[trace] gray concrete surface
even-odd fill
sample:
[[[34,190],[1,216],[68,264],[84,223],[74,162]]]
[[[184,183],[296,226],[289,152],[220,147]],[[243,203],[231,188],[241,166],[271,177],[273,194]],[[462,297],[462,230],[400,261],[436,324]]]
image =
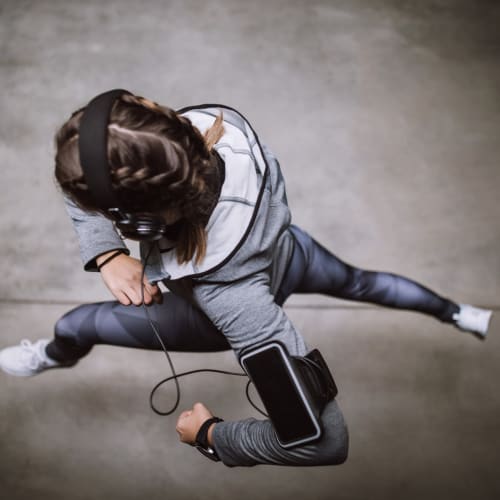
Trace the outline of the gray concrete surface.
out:
[[[73,369],[55,371],[27,380],[0,375],[0,496],[7,499],[268,498],[404,499],[497,499],[500,495],[499,467],[500,285],[500,169],[499,165],[500,11],[497,1],[436,0],[268,1],[129,1],[1,0],[0,5],[1,160],[0,215],[2,279],[0,283],[0,347],[51,334],[52,325],[71,305],[110,297],[96,275],[83,273],[73,232],[52,179],[54,130],[77,108],[103,89],[122,87],[174,107],[204,102],[221,102],[240,109],[281,159],[295,221],[343,258],[364,268],[391,270],[413,277],[455,300],[495,308],[490,334],[485,344],[422,315],[365,307],[315,296],[292,297],[286,309],[309,343],[322,348],[340,384],[340,402],[350,426],[351,448],[349,462],[338,468],[301,469],[272,467],[233,470],[208,461],[177,441],[174,418],[159,418],[148,409],[149,390],[169,369],[160,354],[99,346]],[[254,414],[244,398],[241,381],[215,375],[182,381],[184,407],[201,398],[217,413],[229,419]],[[207,356],[174,354],[176,367],[236,367],[231,352]]]

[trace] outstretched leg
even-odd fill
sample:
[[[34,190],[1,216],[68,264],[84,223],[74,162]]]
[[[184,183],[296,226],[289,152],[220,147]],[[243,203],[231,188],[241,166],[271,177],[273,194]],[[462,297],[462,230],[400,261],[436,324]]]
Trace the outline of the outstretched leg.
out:
[[[47,353],[51,358],[61,361],[78,358],[87,354],[94,345],[102,344],[158,350],[161,346],[142,307],[124,306],[116,301],[82,305],[65,314],[55,325],[55,338],[46,348]],[[184,299],[171,293],[164,293],[163,302],[148,308],[150,318],[156,327],[167,349],[173,351],[204,352],[224,351],[230,348],[225,338],[213,325],[204,314]]]
[[[391,273],[362,270],[344,262],[334,255],[299,228],[292,226],[291,230],[296,240],[294,254],[285,280],[288,293],[320,293],[335,297],[356,301],[367,302],[394,308],[416,311],[431,315],[445,322],[453,322],[453,315],[458,313],[460,309],[459,305],[450,300],[443,297],[422,285],[407,278]]]
[[[158,350],[162,348],[154,332],[142,307],[124,306],[115,301],[81,305],[67,313],[55,324],[55,338],[51,341],[41,339],[34,343],[24,339],[20,345],[6,348],[0,351],[0,368],[10,374],[20,376],[31,376],[50,368],[71,366],[84,356],[97,344],[102,344]],[[184,299],[171,293],[165,293],[161,305],[156,304],[148,308],[149,314],[159,333],[167,349],[171,351],[208,352],[222,351],[231,348],[225,338],[213,325],[204,314]]]

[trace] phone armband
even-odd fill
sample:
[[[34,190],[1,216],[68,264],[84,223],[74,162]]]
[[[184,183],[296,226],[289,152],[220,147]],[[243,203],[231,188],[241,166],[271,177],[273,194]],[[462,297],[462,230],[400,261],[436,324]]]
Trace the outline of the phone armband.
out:
[[[337,395],[337,388],[329,369],[320,352],[316,349],[312,351],[305,357],[295,356],[290,356],[285,346],[278,342],[273,341],[244,352],[240,358],[240,363],[253,383],[267,412],[276,432],[279,443],[285,448],[289,448],[314,441],[321,437],[322,431],[320,416],[325,405]]]

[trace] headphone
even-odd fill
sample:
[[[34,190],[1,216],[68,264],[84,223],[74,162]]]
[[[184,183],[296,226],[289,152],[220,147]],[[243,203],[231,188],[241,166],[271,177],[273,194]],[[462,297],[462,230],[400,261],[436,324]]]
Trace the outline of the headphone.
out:
[[[107,157],[108,124],[112,107],[116,99],[125,94],[133,95],[129,91],[121,89],[114,89],[98,95],[89,102],[82,116],[79,132],[79,157],[85,180],[95,203],[109,215],[124,238],[140,241],[157,241],[167,234],[167,226],[161,216],[150,213],[133,214],[123,210],[112,188],[111,173]]]

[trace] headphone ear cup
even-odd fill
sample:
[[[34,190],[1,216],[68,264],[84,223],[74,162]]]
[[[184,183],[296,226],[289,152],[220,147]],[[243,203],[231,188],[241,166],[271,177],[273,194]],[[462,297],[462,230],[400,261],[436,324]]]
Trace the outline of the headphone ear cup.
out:
[[[160,216],[149,214],[126,214],[124,218],[116,221],[116,226],[124,237],[130,239],[138,241],[156,241],[162,238],[162,237],[165,232],[165,224],[164,219]]]

